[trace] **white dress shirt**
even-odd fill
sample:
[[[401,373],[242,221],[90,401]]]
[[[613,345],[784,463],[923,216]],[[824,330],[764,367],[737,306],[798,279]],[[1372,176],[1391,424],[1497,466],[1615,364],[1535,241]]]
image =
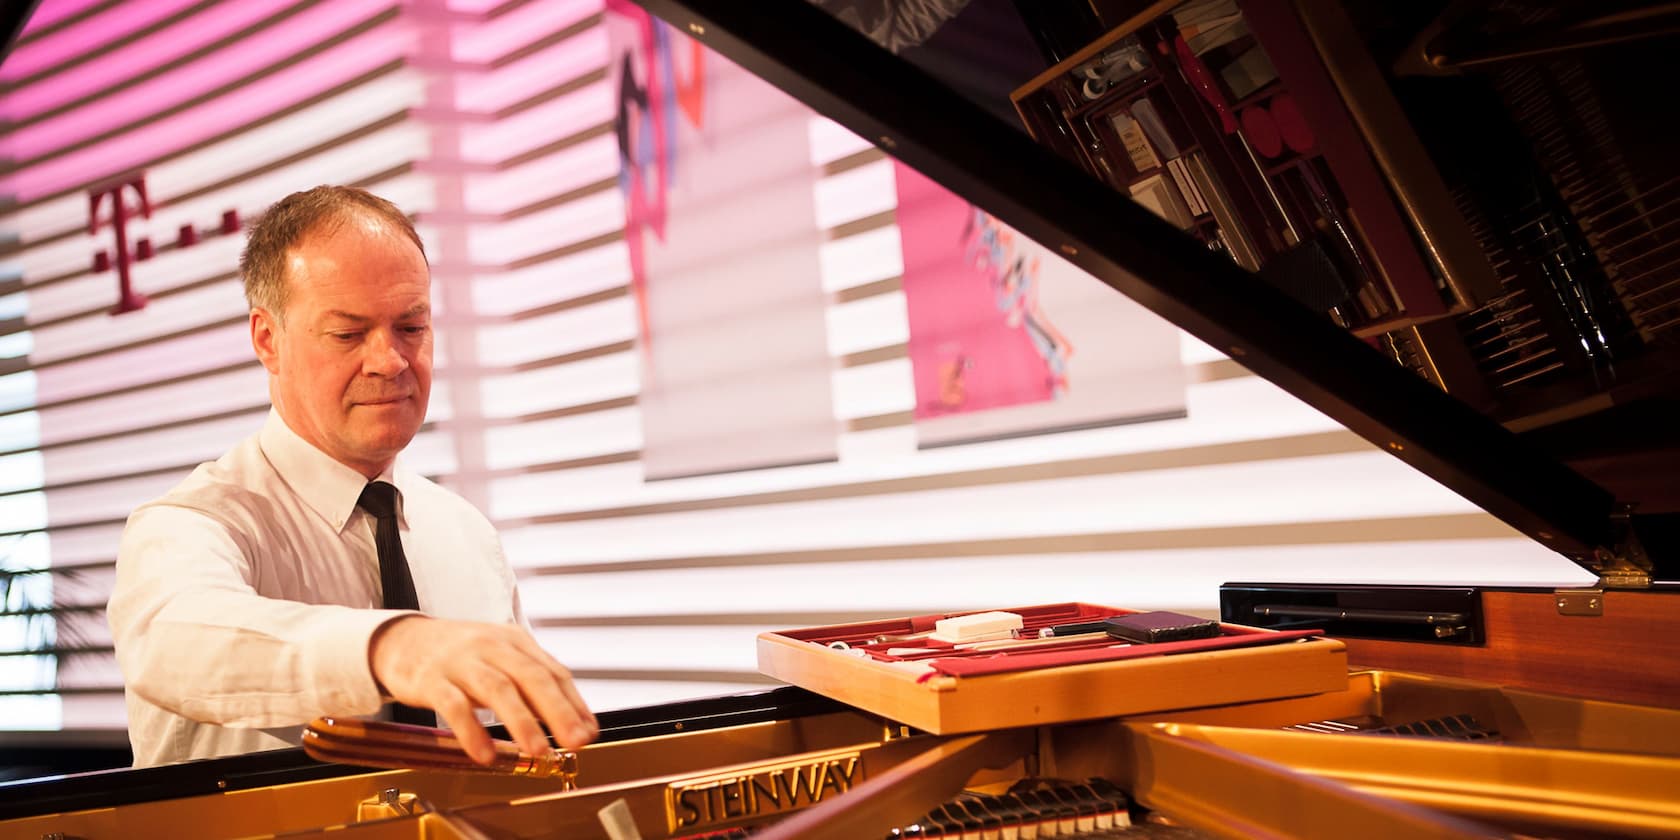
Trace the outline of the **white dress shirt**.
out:
[[[368,659],[368,642],[378,626],[407,613],[383,609],[373,518],[356,507],[367,478],[300,439],[272,409],[263,428],[215,462],[203,464],[171,492],[133,511],[123,532],[108,617],[125,682],[129,728],[136,766],[294,746],[300,742],[301,726],[319,715],[371,715],[383,705]],[[422,612],[436,618],[523,624],[514,579],[492,525],[465,500],[399,465],[380,477],[398,488],[399,530]]]

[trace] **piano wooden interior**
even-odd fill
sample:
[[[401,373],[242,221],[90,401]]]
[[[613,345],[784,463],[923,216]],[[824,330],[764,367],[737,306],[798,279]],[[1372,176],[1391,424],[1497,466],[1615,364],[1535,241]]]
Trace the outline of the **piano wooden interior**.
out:
[[[937,736],[796,688],[601,714],[602,741],[579,751],[575,789],[547,780],[421,770],[379,770],[315,763],[299,750],[0,785],[0,838],[313,836],[353,838],[724,837],[929,837],[1204,836],[1255,837],[1680,836],[1680,557],[1674,428],[1676,337],[1651,316],[1626,386],[1594,397],[1564,379],[1535,391],[1489,389],[1473,346],[1454,344],[1455,319],[1486,315],[1489,277],[1476,277],[1477,226],[1442,218],[1454,206],[1439,175],[1414,171],[1423,142],[1389,130],[1406,117],[1396,102],[1370,94],[1369,68],[1328,45],[1347,23],[1317,0],[1294,3],[1299,42],[1324,54],[1328,76],[1289,80],[1346,98],[1348,137],[1377,136],[1369,172],[1336,171],[1351,194],[1364,176],[1388,178],[1393,223],[1408,224],[1440,277],[1434,319],[1395,319],[1355,293],[1315,313],[1210,248],[1211,221],[1183,236],[1083,170],[1102,171],[1088,147],[1056,143],[1058,111],[1039,102],[1064,74],[1127,38],[1147,37],[1171,3],[1094,3],[1107,33],[1069,55],[1015,99],[1041,144],[1013,131],[804,2],[768,9],[723,0],[645,0],[648,9],[935,179],[1539,541],[1600,576],[1600,586],[1567,591],[1229,584],[1220,595],[1225,620],[1263,626],[1319,626],[1346,643],[1351,670],[1345,691],[1118,717],[1097,712],[1082,720]],[[1607,18],[1479,44],[1462,36],[1429,42],[1434,59],[1472,63],[1569,48],[1566,35],[1633,40]],[[1376,239],[1366,257],[1399,276],[1403,260]],[[1255,269],[1284,251],[1255,239]],[[1247,12],[1291,6],[1242,1]]]
[[[948,836],[1106,836],[1124,821],[1140,836],[1344,836],[1353,827],[1377,837],[1680,835],[1680,711],[1547,695],[1488,684],[1388,671],[1354,670],[1345,691],[1260,703],[949,736],[923,734],[796,689],[603,714],[603,741],[579,751],[575,790],[550,780],[416,770],[368,771],[313,762],[296,750],[11,785],[0,828],[3,837],[285,836],[482,838],[610,836],[699,837],[747,831],[767,837]],[[636,834],[609,834],[603,809],[633,823]]]

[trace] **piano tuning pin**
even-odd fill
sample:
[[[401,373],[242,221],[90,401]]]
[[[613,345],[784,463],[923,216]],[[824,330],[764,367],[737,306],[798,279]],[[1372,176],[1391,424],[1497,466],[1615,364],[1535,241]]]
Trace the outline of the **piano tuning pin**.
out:
[[[151,258],[154,254],[154,249],[151,241],[149,237],[139,238],[135,245],[135,259],[138,261],[143,261]]]
[[[93,255],[92,270],[95,273],[107,271],[111,268],[111,260],[109,252],[104,250],[100,250]]]
[[[178,230],[177,239],[176,243],[178,248],[183,248],[190,247],[197,244],[199,240],[199,235],[196,227],[191,224],[182,224]]]
[[[241,228],[241,221],[237,209],[230,209],[225,211],[222,215],[220,230],[221,234],[230,234],[238,232]]]

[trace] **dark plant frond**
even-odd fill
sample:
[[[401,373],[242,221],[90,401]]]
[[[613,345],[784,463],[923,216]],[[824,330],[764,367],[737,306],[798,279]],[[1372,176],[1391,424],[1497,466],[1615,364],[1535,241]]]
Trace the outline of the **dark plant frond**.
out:
[[[0,610],[0,619],[16,616],[61,615],[66,616],[102,612],[107,608],[101,604],[85,604],[83,605],[59,605],[44,607],[34,607],[10,610]]]
[[[15,650],[0,650],[0,658],[24,656],[60,657],[102,655],[114,655],[114,647],[108,644],[98,645],[78,645],[42,644],[30,648]]]
[[[108,567],[111,563],[98,563],[75,566],[51,566],[39,568],[17,569],[6,569],[0,568],[0,576],[22,577],[35,576],[46,576],[61,577],[72,580],[78,579],[84,576],[90,569]]]

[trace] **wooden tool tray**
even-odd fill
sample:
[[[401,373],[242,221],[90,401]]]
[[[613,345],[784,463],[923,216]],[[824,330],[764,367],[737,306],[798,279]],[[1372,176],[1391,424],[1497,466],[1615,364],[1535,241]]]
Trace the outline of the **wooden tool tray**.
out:
[[[1319,637],[1316,631],[1274,631],[1222,623],[1218,637],[1156,644],[1128,644],[1088,634],[1039,640],[1040,628],[1100,620],[1141,611],[1082,603],[1061,603],[1003,610],[1023,616],[1020,640],[962,648],[925,638],[939,620],[981,611],[976,610],[764,633],[757,638],[760,672],[928,732],[945,734],[1209,706],[1343,690],[1347,684],[1346,650],[1341,642]]]

